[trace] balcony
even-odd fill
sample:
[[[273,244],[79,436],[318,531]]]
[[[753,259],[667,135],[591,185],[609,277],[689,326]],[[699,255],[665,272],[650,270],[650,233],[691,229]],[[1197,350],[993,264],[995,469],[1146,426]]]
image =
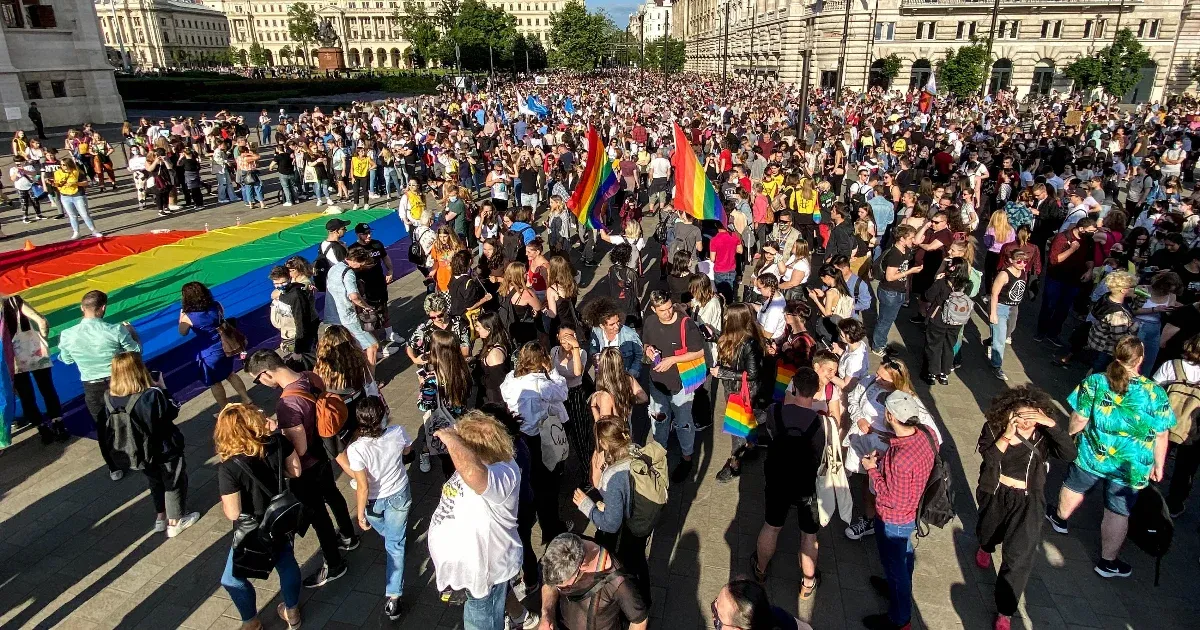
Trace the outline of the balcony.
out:
[[[1022,7],[1052,9],[1058,7],[1080,8],[1085,7],[1118,7],[1124,4],[1130,7],[1143,4],[1144,0],[1001,0],[999,5],[1003,8],[1008,7]],[[901,0],[901,8],[908,10],[943,10],[947,8],[968,8],[990,11],[994,0]]]

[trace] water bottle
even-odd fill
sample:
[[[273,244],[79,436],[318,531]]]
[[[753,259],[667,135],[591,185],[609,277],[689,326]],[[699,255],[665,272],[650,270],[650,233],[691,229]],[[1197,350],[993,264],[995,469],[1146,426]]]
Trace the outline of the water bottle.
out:
[[[240,226],[240,216],[236,216],[238,217],[235,217],[235,225]]]
[[[209,230],[209,226],[207,222],[204,225],[204,231],[207,233]]]

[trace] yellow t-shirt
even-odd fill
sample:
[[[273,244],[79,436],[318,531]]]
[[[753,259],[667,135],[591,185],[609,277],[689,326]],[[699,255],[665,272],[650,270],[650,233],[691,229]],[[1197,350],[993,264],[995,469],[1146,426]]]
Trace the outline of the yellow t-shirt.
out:
[[[892,149],[896,153],[901,154],[907,151],[907,141],[903,138],[897,138],[893,143]]]
[[[80,171],[76,170],[69,173],[65,170],[61,169],[54,172],[54,182],[55,186],[61,194],[71,196],[79,194],[80,190],[79,183]]]
[[[354,156],[351,161],[351,171],[354,178],[362,178],[367,177],[370,170],[370,157],[364,157]]]
[[[774,175],[776,176],[763,178],[762,187],[762,192],[769,198],[774,198],[778,192],[783,182],[783,177],[780,175]]]
[[[409,205],[409,215],[415,220],[421,220],[423,216],[425,208],[425,200],[422,194],[409,190],[406,194]]]

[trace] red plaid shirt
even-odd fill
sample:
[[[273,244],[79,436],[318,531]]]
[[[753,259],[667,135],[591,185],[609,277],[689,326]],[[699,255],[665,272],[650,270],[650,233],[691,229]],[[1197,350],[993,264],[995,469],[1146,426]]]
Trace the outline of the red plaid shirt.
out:
[[[886,523],[902,525],[915,521],[917,509],[934,463],[935,452],[930,446],[924,430],[918,429],[916,433],[906,437],[892,437],[888,448],[879,460],[876,468],[867,471],[875,491],[877,515]]]

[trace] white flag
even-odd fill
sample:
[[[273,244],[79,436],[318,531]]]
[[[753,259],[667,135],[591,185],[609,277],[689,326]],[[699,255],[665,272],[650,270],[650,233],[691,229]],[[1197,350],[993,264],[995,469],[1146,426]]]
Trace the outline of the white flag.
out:
[[[933,95],[937,95],[936,73],[931,72],[927,83],[924,88],[925,91]]]

